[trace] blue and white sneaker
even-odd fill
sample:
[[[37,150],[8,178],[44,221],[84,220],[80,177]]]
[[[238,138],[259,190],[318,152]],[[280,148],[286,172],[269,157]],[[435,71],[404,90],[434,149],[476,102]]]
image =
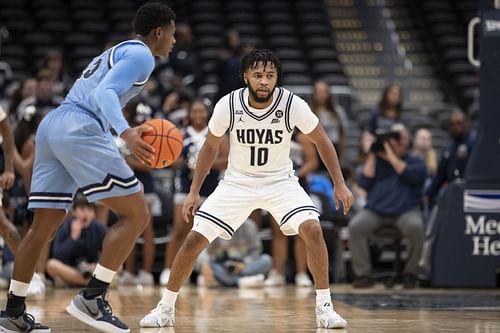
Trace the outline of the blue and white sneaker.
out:
[[[72,301],[66,310],[72,316],[86,324],[101,331],[111,333],[126,333],[130,332],[129,327],[114,315],[106,297],[100,295],[92,299],[85,299],[81,291]]]
[[[12,317],[4,311],[1,311],[0,316],[0,332],[5,333],[16,333],[20,332],[41,333],[50,333],[51,329],[48,327],[36,322],[33,316],[25,312],[18,317]]]

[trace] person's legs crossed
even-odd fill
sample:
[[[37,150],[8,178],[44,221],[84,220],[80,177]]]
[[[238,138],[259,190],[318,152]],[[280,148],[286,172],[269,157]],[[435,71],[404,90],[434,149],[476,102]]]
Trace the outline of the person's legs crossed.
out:
[[[46,270],[49,275],[54,278],[59,278],[63,280],[67,284],[70,286],[83,286],[87,284],[89,279],[84,277],[76,268],[70,266],[65,264],[61,261],[53,258],[48,260],[46,266]]]

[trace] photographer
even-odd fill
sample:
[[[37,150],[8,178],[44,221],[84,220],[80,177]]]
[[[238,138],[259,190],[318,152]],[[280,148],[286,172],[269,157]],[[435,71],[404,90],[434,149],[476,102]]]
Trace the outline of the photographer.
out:
[[[65,283],[70,286],[85,286],[87,283],[95,267],[98,257],[107,229],[103,224],[95,220],[94,206],[83,197],[75,199],[73,204],[72,215],[61,227],[58,231],[52,247],[52,258],[48,260],[46,267],[47,273],[53,278],[59,278]]]
[[[374,281],[371,275],[370,255],[368,242],[376,229],[385,225],[395,225],[409,242],[408,259],[403,274],[403,283],[406,288],[414,288],[417,282],[416,275],[418,262],[420,258],[424,236],[424,232],[420,205],[422,190],[426,176],[426,166],[422,158],[408,154],[410,141],[408,130],[401,124],[392,125],[392,132],[378,133],[366,160],[361,173],[358,177],[358,183],[367,193],[367,203],[363,210],[353,217],[349,225],[350,243],[349,247],[352,255],[352,265],[355,276],[354,287],[365,288],[373,286]]]

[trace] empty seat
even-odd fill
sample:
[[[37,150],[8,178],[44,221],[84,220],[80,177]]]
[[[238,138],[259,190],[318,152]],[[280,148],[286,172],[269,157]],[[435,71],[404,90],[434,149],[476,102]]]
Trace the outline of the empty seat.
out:
[[[67,32],[71,31],[72,27],[72,25],[70,21],[64,20],[48,20],[50,21],[43,22],[40,26],[41,30],[51,32]]]
[[[68,45],[94,45],[96,42],[96,37],[92,34],[83,33],[77,32],[73,32],[67,34],[64,39],[64,43]]]
[[[11,19],[5,23],[6,26],[9,31],[29,32],[33,31],[35,27],[34,22],[30,21],[32,20],[27,20]]]
[[[29,34],[25,34],[24,39],[24,43],[29,44],[46,45],[50,45],[54,44],[54,39],[52,35],[44,32],[30,32]]]
[[[276,36],[278,37],[273,37],[269,38],[269,44],[271,48],[288,47],[299,47],[301,43],[300,42],[297,38],[289,36]]]
[[[310,37],[305,40],[305,44],[309,47],[314,48],[318,47],[322,47],[326,48],[331,47],[333,48],[333,42],[331,38],[322,36],[314,36]]]
[[[270,35],[293,35],[297,34],[295,26],[292,24],[273,24],[266,27],[266,32]]]
[[[198,23],[199,22],[210,22],[214,23],[218,22],[222,22],[224,19],[220,12],[218,11],[208,11],[204,12],[197,12],[193,14],[191,18],[194,22]]]
[[[223,42],[223,38],[221,36],[211,35],[206,35],[208,36],[203,36],[197,39],[196,44],[200,47],[218,47],[222,46]]]
[[[193,25],[193,31],[195,35],[214,34],[221,34],[225,33],[223,28],[220,24],[216,23],[199,23],[201,24],[197,24]]]
[[[312,84],[312,79],[309,75],[305,74],[283,74],[283,76],[281,80],[283,86],[284,85],[308,85]]]
[[[243,23],[248,23],[257,24],[258,20],[258,17],[252,12],[234,12],[227,16],[230,22]]]
[[[105,21],[83,21],[78,25],[78,29],[77,30],[84,32],[88,32],[103,33],[109,30],[109,26],[107,22]]]
[[[303,60],[304,58],[304,54],[299,49],[287,48],[283,48],[281,49],[276,49],[275,52],[279,58],[283,61],[284,60]]]
[[[316,48],[318,49],[313,49],[309,51],[309,56],[312,61],[316,61],[327,60],[335,59],[339,56],[335,49],[331,48]]]
[[[265,13],[262,17],[265,22],[274,24],[281,23],[287,23],[292,24],[293,22],[293,17],[289,12],[285,11],[283,12],[271,12]]]
[[[303,74],[308,72],[308,67],[306,63],[301,61],[283,61],[281,62],[282,66],[282,69],[283,73],[296,73]]]
[[[68,19],[68,15],[65,9],[63,8],[42,8],[33,12],[36,19],[41,21],[48,20],[61,20]]]
[[[331,32],[330,28],[326,25],[318,24],[309,24],[304,26],[303,27],[302,25],[301,30],[304,35],[329,35]]]
[[[319,77],[318,78],[326,82],[330,85],[348,85],[348,81],[346,77],[344,75],[336,74],[328,74],[326,75],[319,75]]]

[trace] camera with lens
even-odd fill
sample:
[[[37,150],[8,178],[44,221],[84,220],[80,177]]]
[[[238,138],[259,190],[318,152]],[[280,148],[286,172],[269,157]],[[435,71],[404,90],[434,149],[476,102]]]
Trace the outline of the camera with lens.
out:
[[[384,144],[384,142],[388,141],[391,139],[399,140],[400,138],[400,132],[396,131],[388,130],[383,130],[379,129],[375,131],[375,140],[372,144],[370,148],[370,152],[376,153],[383,152],[385,151]]]

